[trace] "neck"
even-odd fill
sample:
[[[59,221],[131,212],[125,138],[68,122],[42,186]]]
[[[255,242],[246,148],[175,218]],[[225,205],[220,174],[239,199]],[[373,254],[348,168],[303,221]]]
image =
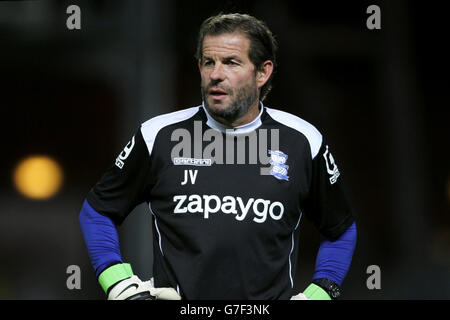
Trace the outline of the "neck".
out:
[[[215,120],[229,127],[237,127],[245,125],[252,122],[253,121],[257,118],[260,112],[259,105],[260,105],[259,100],[260,99],[256,99],[249,108],[247,112],[239,118],[231,120],[215,115],[211,115],[214,119]]]

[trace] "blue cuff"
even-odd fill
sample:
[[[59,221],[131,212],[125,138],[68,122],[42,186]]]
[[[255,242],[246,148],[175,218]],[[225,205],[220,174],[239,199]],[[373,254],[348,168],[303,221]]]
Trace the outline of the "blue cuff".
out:
[[[313,280],[321,278],[326,278],[336,282],[339,285],[341,285],[349,269],[356,244],[357,236],[356,223],[354,222],[336,241],[330,241],[326,239],[322,240],[319,248],[316,260],[315,272],[313,276]]]

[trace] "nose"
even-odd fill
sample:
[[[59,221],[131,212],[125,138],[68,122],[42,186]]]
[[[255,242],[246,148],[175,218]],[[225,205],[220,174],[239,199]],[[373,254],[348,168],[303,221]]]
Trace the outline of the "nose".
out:
[[[210,74],[210,79],[215,81],[219,81],[224,80],[225,76],[223,68],[223,66],[221,63],[217,63],[214,67]]]

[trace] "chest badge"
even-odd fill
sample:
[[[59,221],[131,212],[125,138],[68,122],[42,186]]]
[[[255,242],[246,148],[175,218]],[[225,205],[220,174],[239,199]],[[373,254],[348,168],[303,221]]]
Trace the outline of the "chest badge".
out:
[[[288,155],[279,150],[273,151],[274,150],[269,150],[270,158],[271,156],[270,163],[272,167],[271,166],[270,174],[274,176],[276,178],[280,180],[284,180],[288,181],[289,179],[288,172],[289,166],[285,164],[288,158]]]

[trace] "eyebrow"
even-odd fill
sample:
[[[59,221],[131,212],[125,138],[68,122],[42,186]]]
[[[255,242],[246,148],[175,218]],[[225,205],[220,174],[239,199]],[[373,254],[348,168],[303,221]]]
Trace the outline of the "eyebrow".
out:
[[[221,60],[226,61],[233,60],[242,61],[242,60],[239,56],[235,55],[229,55],[231,56],[226,56],[221,59]],[[205,56],[205,54],[202,59],[203,60],[213,60],[213,58],[209,56]]]
[[[233,55],[227,57],[225,57],[224,60],[236,60],[240,61],[242,60],[239,56]]]

